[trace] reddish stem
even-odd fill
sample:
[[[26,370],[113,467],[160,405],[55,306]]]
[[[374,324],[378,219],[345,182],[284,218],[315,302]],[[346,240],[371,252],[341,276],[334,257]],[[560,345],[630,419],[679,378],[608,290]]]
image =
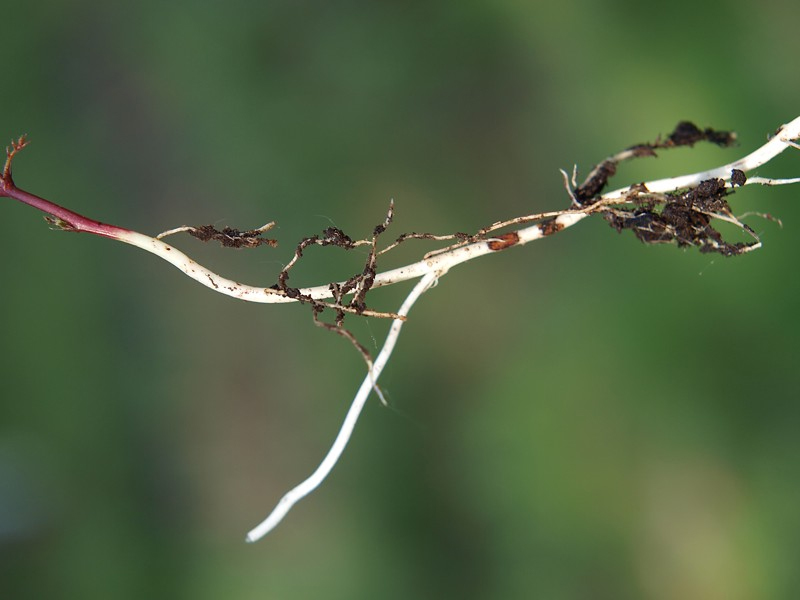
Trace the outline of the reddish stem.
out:
[[[17,152],[23,148],[26,144],[23,137],[17,142],[13,142],[13,149],[7,149],[7,160],[0,178],[0,197],[9,197],[39,210],[51,216],[53,224],[59,228],[67,231],[84,232],[114,239],[120,238],[120,234],[129,233],[129,230],[93,220],[19,188],[14,184],[11,174],[11,163]]]

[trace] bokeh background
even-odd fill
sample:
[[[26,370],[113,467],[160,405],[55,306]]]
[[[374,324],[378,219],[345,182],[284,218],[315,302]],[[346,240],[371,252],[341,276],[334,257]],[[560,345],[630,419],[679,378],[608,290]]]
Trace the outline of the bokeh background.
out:
[[[321,490],[301,503],[275,532],[255,546],[242,541],[285,491],[307,475],[326,452],[365,369],[346,341],[314,327],[305,307],[249,305],[211,293],[148,254],[103,239],[50,231],[37,212],[7,199],[0,202],[0,395],[0,596],[7,599],[512,598],[795,599],[800,589],[800,389],[797,261],[800,256],[800,189],[747,189],[732,198],[736,210],[772,212],[784,225],[750,217],[766,247],[737,260],[642,244],[597,219],[546,240],[456,269],[417,305],[382,381],[392,408],[371,402],[341,463]],[[760,145],[776,127],[800,114],[798,4],[785,2],[493,2],[135,2],[6,2],[2,9],[3,49],[0,138],[28,133],[33,143],[14,164],[17,184],[90,216],[151,234],[186,223],[251,228],[276,219],[280,248],[231,252],[177,237],[173,242],[227,276],[269,286],[299,239],[335,224],[354,237],[365,236],[396,200],[395,231],[470,232],[494,220],[567,206],[558,168],[587,170],[610,152],[669,133],[679,119],[739,132],[739,149],[698,148],[623,167],[618,185],[722,164]],[[292,281],[305,285],[345,277],[360,267],[364,254],[311,248]],[[796,152],[761,170],[761,175],[798,176],[800,163]],[[385,333],[386,323],[350,323],[369,348]],[[407,288],[375,292],[373,306],[393,310]],[[384,259],[390,268],[431,248],[421,242]]]

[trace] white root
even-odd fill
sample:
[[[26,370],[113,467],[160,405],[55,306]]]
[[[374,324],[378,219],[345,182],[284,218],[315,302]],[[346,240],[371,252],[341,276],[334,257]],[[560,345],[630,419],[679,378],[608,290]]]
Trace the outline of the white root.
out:
[[[145,250],[169,262],[193,279],[217,292],[246,301],[260,303],[285,303],[297,301],[276,288],[248,285],[225,278],[197,263],[174,247],[158,238],[186,229],[178,228],[153,237],[135,232],[120,235],[117,239]],[[717,168],[687,175],[645,182],[646,189],[652,193],[666,193],[694,186],[707,179],[720,178],[729,183],[732,169],[737,169],[746,173],[766,164],[788,148],[797,148],[796,140],[800,139],[800,116],[782,127],[778,133],[762,146],[747,156]],[[489,240],[483,239],[437,253],[430,253],[421,261],[377,274],[372,287],[382,287],[425,276],[430,273],[446,271],[456,265],[493,252]],[[629,186],[603,194],[592,206],[572,208],[547,215],[555,215],[562,227],[569,227],[596,211],[598,207],[624,198],[631,191]],[[299,289],[299,293],[317,300],[332,298],[332,292],[329,284]],[[519,245],[543,237],[539,223],[516,231],[520,238]],[[784,179],[771,179],[752,176],[745,184],[777,185],[799,183],[800,178]],[[508,220],[508,224],[530,222],[536,219],[537,215]],[[569,191],[569,176],[562,172]]]
[[[391,355],[404,323],[403,319],[394,319],[381,350],[355,396],[338,433],[326,456],[317,468],[308,478],[285,494],[265,520],[247,534],[246,541],[251,542],[257,541],[278,525],[297,502],[318,488],[336,464],[349,441],[358,420],[368,398]],[[403,302],[397,314],[405,317],[414,304],[425,291],[434,285],[439,276],[444,272],[429,272],[418,282]]]
[[[377,228],[372,241],[359,241],[352,245],[372,244],[370,269],[375,276],[366,289],[363,280],[348,292],[364,294],[367,289],[382,287],[414,279],[419,279],[396,314],[373,312],[359,307],[354,311],[366,316],[392,317],[392,322],[384,344],[374,361],[367,360],[368,372],[356,394],[332,446],[318,467],[308,478],[285,494],[264,521],[247,534],[247,542],[256,542],[278,525],[296,503],[319,487],[337,463],[350,439],[356,424],[368,398],[391,355],[407,315],[416,301],[450,269],[459,264],[512,246],[523,245],[569,227],[594,213],[616,214],[614,206],[629,203],[640,194],[661,195],[693,188],[710,179],[722,179],[727,187],[733,187],[732,171],[737,170],[747,173],[769,162],[788,148],[800,149],[800,116],[784,126],[765,144],[745,157],[717,168],[687,175],[651,181],[634,187],[627,186],[592,198],[590,203],[582,205],[576,196],[576,173],[562,172],[565,187],[573,202],[567,210],[519,217],[495,223],[472,236],[458,234],[445,236],[423,235],[428,240],[453,241],[457,243],[426,254],[422,260],[380,273],[374,273],[374,258],[397,245],[402,239],[382,251],[377,250]],[[92,229],[70,226],[65,215],[69,212],[42,199],[27,194],[24,200],[46,212],[53,210],[51,222],[64,229],[89,231],[136,246],[165,260],[196,281],[217,292],[249,302],[278,303],[318,301],[333,298],[340,303],[331,307],[345,313],[336,284],[327,284],[295,290],[277,286],[263,287],[243,284],[223,277],[199,264],[161,238],[195,229],[191,227],[178,227],[153,237],[136,232],[115,228],[111,231],[98,222],[91,221]],[[754,176],[744,181],[746,185],[779,185],[800,183],[800,178],[776,179]],[[720,218],[741,227],[755,237],[756,243],[740,251],[749,251],[759,246],[753,230],[731,215],[704,213],[711,217]],[[10,160],[26,144],[22,137],[8,153],[3,182],[10,182]],[[500,234],[494,233],[513,226],[520,227],[514,231]],[[272,228],[272,222],[255,231],[262,232]],[[299,251],[284,272],[296,262],[300,255]],[[630,158],[626,153],[620,153],[617,158]],[[384,225],[391,221],[392,207]]]

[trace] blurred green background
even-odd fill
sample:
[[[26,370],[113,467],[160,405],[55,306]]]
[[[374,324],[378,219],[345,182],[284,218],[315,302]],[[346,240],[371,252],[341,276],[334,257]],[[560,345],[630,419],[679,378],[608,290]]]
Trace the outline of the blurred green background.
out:
[[[595,219],[561,235],[456,269],[416,306],[382,382],[393,408],[371,402],[349,448],[328,482],[263,542],[247,546],[242,539],[286,491],[312,471],[326,451],[365,369],[346,341],[315,328],[305,307],[248,305],[212,293],[146,253],[107,240],[51,231],[32,208],[1,200],[0,597],[9,599],[494,598],[795,599],[800,589],[800,473],[797,264],[800,253],[800,189],[747,189],[733,197],[735,210],[772,212],[785,226],[750,217],[765,248],[738,260],[642,244]],[[392,231],[472,231],[497,219],[567,206],[558,168],[587,170],[611,152],[670,132],[679,119],[739,132],[739,149],[697,148],[622,168],[617,185],[715,166],[747,152],[800,112],[796,2],[558,2],[154,2],[6,2],[3,6],[3,83],[0,95],[0,138],[28,133],[33,142],[15,164],[16,183],[97,219],[153,234],[186,223],[250,228],[277,219],[280,248],[228,252],[185,238],[172,241],[227,276],[269,286],[301,238],[335,224],[354,237],[368,235],[394,197],[398,214]],[[292,279],[299,284],[320,283],[352,274],[365,255],[312,248]],[[760,175],[800,176],[796,152],[761,170]],[[350,322],[369,348],[384,335],[387,324]],[[408,286],[374,293],[375,307],[393,310]],[[382,263],[390,268],[431,248],[420,242]]]

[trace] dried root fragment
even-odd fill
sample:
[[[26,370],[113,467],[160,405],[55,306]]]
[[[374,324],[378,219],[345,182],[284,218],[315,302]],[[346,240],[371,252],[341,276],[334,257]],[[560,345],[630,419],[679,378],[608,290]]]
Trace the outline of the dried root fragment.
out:
[[[255,248],[265,244],[275,248],[278,244],[277,240],[261,237],[263,233],[274,227],[275,223],[271,222],[259,228],[251,230],[241,231],[227,226],[220,230],[212,225],[192,226],[183,226],[163,232],[155,238],[160,239],[178,233],[185,232],[204,242],[217,241],[224,247],[233,248]]]
[[[724,180],[715,178],[702,181],[699,185],[681,193],[669,194],[649,194],[641,192],[643,199],[634,200],[632,207],[613,207],[603,213],[608,223],[620,233],[623,229],[631,229],[639,240],[648,244],[676,242],[679,247],[696,247],[702,252],[716,252],[726,256],[740,255],[758,247],[760,242],[754,231],[734,217],[726,198],[730,192]],[[753,237],[755,241],[750,243],[738,242],[729,244],[712,225],[714,218],[732,223]],[[744,173],[733,170],[731,180],[744,183]]]
[[[219,242],[222,246],[232,248],[254,248],[263,245],[267,245],[273,247],[277,247],[277,240],[261,237],[261,235],[266,229],[261,228],[254,230],[241,231],[237,229],[226,227],[221,230],[219,230],[209,224],[204,226],[196,227],[188,231],[190,235],[205,242],[212,240]],[[266,228],[273,225],[269,224]]]
[[[574,201],[581,206],[589,206],[600,199],[600,195],[610,178],[614,176],[620,162],[636,158],[657,156],[656,150],[687,146],[692,147],[696,142],[706,141],[724,147],[732,145],[736,140],[735,133],[727,131],[719,131],[709,128],[702,130],[689,121],[680,121],[673,132],[664,140],[658,139],[654,142],[635,145],[606,159],[593,168],[585,182],[574,190],[572,194]]]

